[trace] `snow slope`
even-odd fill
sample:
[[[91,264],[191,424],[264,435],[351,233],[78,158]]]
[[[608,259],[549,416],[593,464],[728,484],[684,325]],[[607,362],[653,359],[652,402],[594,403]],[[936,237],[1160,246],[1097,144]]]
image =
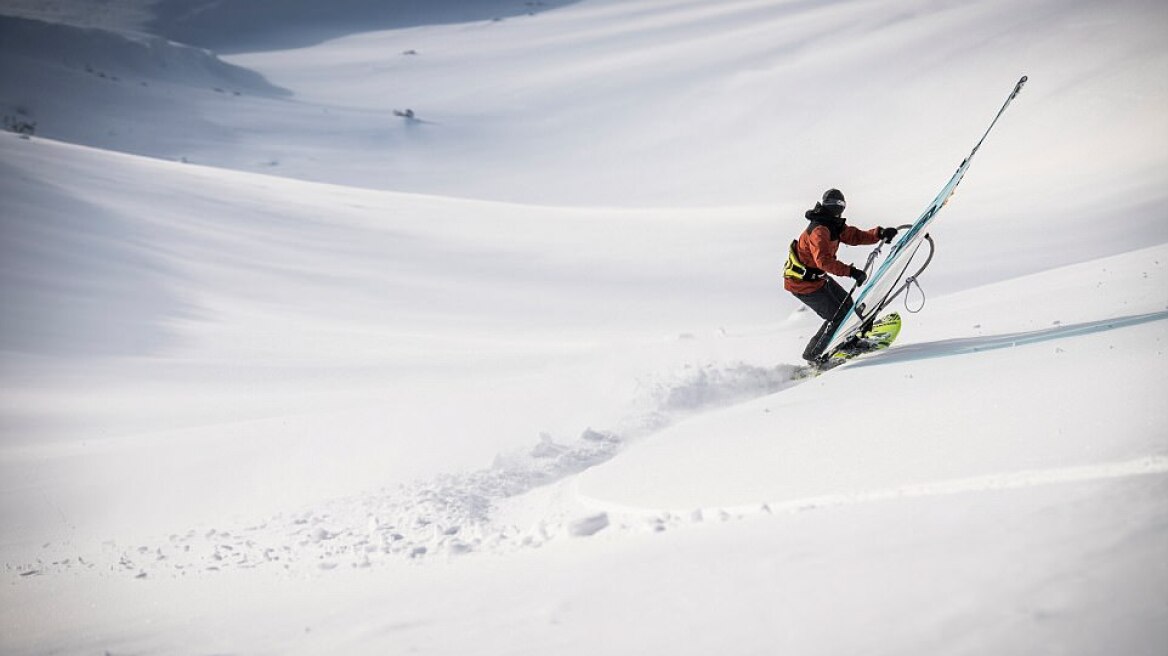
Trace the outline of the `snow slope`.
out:
[[[5,324],[6,347],[5,557],[11,568],[5,603],[6,641],[15,652],[98,647],[112,651],[405,651],[404,643],[429,653],[512,652],[519,645],[558,644],[563,652],[702,653],[727,641],[746,654],[780,646],[818,654],[854,649],[853,636],[877,635],[888,651],[1022,650],[1038,642],[1089,651],[1114,643],[1144,654],[1163,642],[1163,474],[1168,468],[1161,404],[1167,249],[1162,246],[930,300],[926,314],[910,318],[899,348],[796,385],[773,353],[796,352],[816,323],[803,312],[766,327],[667,334],[650,328],[670,304],[650,287],[656,274],[683,266],[699,279],[717,278],[697,261],[674,261],[687,245],[630,248],[628,270],[612,249],[593,271],[619,272],[624,285],[603,285],[594,302],[658,302],[620,315],[590,311],[573,257],[513,207],[323,187],[9,138],[2,151],[25,172],[8,183],[6,199],[45,197],[36,177],[56,177],[60,198],[83,198],[126,222],[113,244],[167,256],[164,265],[116,252],[108,258],[140,272],[122,279],[89,263],[63,239],[68,205],[6,215],[5,243],[15,257],[33,244],[62,246],[55,259],[19,263],[5,274],[6,292],[29,291],[38,304],[6,294],[6,305],[45,329],[61,324],[34,313],[49,310],[80,318],[68,297],[117,293],[117,282],[149,276],[181,302],[153,322],[167,339],[121,352],[98,331],[63,336],[78,352]],[[472,298],[509,289],[526,275],[485,263],[523,265],[523,245],[540,256],[539,281],[577,301],[567,315]],[[458,223],[468,207],[519,237],[508,257],[473,250],[502,242],[476,238],[477,222]],[[409,300],[433,299],[432,286],[469,288],[444,311],[411,311]],[[736,318],[725,282],[700,301],[722,318]],[[621,211],[602,232],[665,220],[650,213]],[[209,213],[204,188],[230,192],[231,210]],[[311,206],[330,198],[352,210],[321,219]],[[824,618],[846,617],[856,633],[833,637]],[[122,338],[152,326],[139,319],[107,331]],[[514,313],[524,321],[493,332],[490,321]],[[179,199],[160,221],[155,198]],[[165,311],[149,294],[133,293],[139,305]],[[400,286],[399,294],[378,313],[377,297]],[[766,222],[747,215],[741,230],[765,229]],[[133,179],[151,179],[150,195],[128,186]],[[870,596],[890,585],[904,589],[892,598]],[[71,291],[78,279],[111,287]],[[613,604],[613,587],[637,604]],[[61,610],[76,620],[44,622]],[[445,249],[463,257],[424,256]]]
[[[933,274],[934,289],[948,291],[1129,250],[1168,238],[1156,208],[1163,206],[1168,129],[1162,108],[1168,99],[1164,6],[1158,2],[1007,2],[949,3],[896,1],[821,5],[748,1],[625,3],[593,0],[504,20],[369,31],[306,48],[233,54],[225,61],[265,76],[256,86],[192,77],[186,85],[169,78],[170,62],[196,50],[169,43],[161,64],[109,62],[66,29],[41,37],[47,48],[29,50],[18,39],[0,38],[0,111],[35,121],[42,136],[121,151],[308,180],[473,199],[594,207],[770,207],[787,232],[799,229],[802,211],[830,185],[846,190],[860,224],[901,223],[916,216],[964,156],[1020,73],[1031,75],[1023,106],[1000,126],[967,181],[982,193],[959,195],[947,213],[949,266]],[[245,22],[241,3],[216,4],[223,23]],[[1102,229],[1120,220],[1127,230]],[[124,28],[109,39],[126,40]]]
[[[4,296],[5,442],[64,455],[100,437],[102,462],[183,442],[202,452],[206,438],[225,450],[214,458],[250,470],[263,454],[272,452],[273,472],[230,478],[199,494],[146,495],[97,516],[55,501],[71,519],[60,527],[132,517],[143,504],[165,515],[170,504],[197,505],[208,496],[232,505],[241,494],[280,503],[298,495],[344,490],[445,467],[487,462],[502,448],[531,442],[543,431],[579,432],[610,413],[581,417],[577,399],[611,395],[598,384],[578,376],[599,346],[676,341],[675,327],[709,333],[734,314],[756,323],[773,311],[746,301],[771,289],[771,255],[749,245],[778,237],[765,217],[755,212],[719,213],[720,238],[705,231],[704,213],[596,212],[491,204],[323,186],[130,157],[10,135],[4,140]],[[29,513],[35,522],[52,505],[35,485],[6,500],[14,515]],[[140,476],[163,481],[186,475],[184,458],[171,456]],[[97,470],[83,459],[76,498],[86,508],[99,499],[87,491]],[[361,461],[330,465],[317,454],[327,444]],[[699,322],[684,320],[698,296],[712,314]],[[413,456],[401,454],[421,435],[433,448]],[[281,482],[303,478],[318,481],[289,492]],[[67,473],[79,466],[71,457],[53,461]],[[124,467],[115,467],[99,477],[123,478]],[[224,421],[247,422],[223,433]],[[280,448],[290,438],[298,449]]]
[[[765,1],[630,3],[592,0],[509,19],[365,32],[304,49],[232,55],[228,61],[260,72],[274,84],[293,90],[296,98],[272,105],[246,96],[215,104],[194,93],[189,104],[207,124],[205,139],[225,130],[237,138],[202,150],[193,142],[181,151],[161,142],[151,154],[253,170],[278,162],[276,173],[306,179],[476,198],[573,205],[805,204],[821,192],[827,178],[842,189],[863,189],[864,211],[874,217],[915,215],[923,204],[899,190],[938,187],[991,115],[995,102],[1023,72],[1031,76],[1026,112],[1002,127],[1002,137],[971,175],[986,182],[970,216],[1016,214],[1037,206],[1050,215],[1100,217],[1139,211],[1163,199],[1165,124],[1164,6],[1155,0],[1118,2],[944,2],[798,3]],[[91,132],[68,140],[102,146],[109,114],[150,116],[131,95],[123,105],[90,113]],[[221,2],[213,6],[222,26],[247,23],[246,2]],[[35,115],[48,95],[7,85],[0,97],[27,105]],[[44,136],[59,137],[68,124],[45,118],[39,126]],[[454,12],[481,4],[446,1],[426,4]],[[391,110],[413,108],[422,121],[401,121]],[[286,7],[312,7],[308,2],[283,2]]]
[[[272,85],[257,73],[226,63],[210,52],[146,34],[45,22],[35,19],[0,15],[0,46],[5,54],[0,60],[0,114],[35,124],[37,133],[105,149],[176,159],[192,156],[202,148],[237,140],[236,129],[221,125],[212,117],[232,113],[247,102],[258,103],[287,95],[287,91]]]
[[[217,3],[7,3],[0,15],[0,113],[37,122],[36,137],[0,134],[0,628],[3,653],[756,654],[1162,653],[1168,641],[1168,444],[1163,353],[1168,332],[1168,234],[1164,220],[1166,15],[1161,2],[800,3],[588,0],[559,5],[388,2],[392,15],[341,2],[335,24],[304,25],[311,3]],[[1020,72],[1031,77],[936,224],[938,254],[924,280],[928,304],[907,322],[896,347],[812,379],[795,379],[797,355],[819,322],[780,289],[780,262],[805,210],[827,185],[844,188],[859,226],[912,219],[959,162]],[[230,57],[174,41],[185,33],[220,38]],[[861,260],[867,249],[843,248],[844,260]],[[256,18],[281,30],[256,35]],[[273,51],[279,38],[304,46]]]
[[[949,479],[970,479],[1019,471],[1053,471],[1157,457],[1152,472],[1168,468],[1163,431],[1168,415],[1161,401],[1165,388],[1158,368],[1167,347],[1168,295],[1164,283],[1168,251],[1163,246],[1069,268],[1064,268],[939,299],[930,304],[928,325],[910,327],[904,344],[790,391],[708,415],[657,434],[612,465],[584,474],[580,493],[601,499],[615,493],[623,503],[674,510],[780,502],[831,495],[849,496]],[[878,391],[887,402],[858,403],[858,413],[847,388]],[[1123,435],[1114,434],[1114,417],[1125,417]],[[772,414],[784,417],[779,435]],[[1026,314],[1004,311],[1008,307],[1026,307]],[[724,424],[734,426],[734,432],[721,435]],[[706,490],[704,480],[718,481]]]

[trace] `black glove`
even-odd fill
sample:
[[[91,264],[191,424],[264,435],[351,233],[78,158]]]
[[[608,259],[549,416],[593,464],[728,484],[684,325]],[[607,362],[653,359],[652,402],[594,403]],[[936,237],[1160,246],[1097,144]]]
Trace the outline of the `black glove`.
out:
[[[849,276],[856,280],[857,285],[861,285],[865,282],[867,278],[867,274],[863,271],[854,267],[855,266],[849,266]]]
[[[878,228],[878,236],[886,243],[890,243],[898,233],[898,228],[888,227],[886,228]]]

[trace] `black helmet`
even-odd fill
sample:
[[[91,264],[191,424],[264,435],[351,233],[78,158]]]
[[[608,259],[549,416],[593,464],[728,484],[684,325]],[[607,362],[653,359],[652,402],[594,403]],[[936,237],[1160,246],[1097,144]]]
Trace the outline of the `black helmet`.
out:
[[[813,211],[815,214],[831,216],[837,217],[841,217],[846,206],[846,202],[842,193],[837,189],[832,188],[825,192],[823,196],[822,201],[817,203]]]

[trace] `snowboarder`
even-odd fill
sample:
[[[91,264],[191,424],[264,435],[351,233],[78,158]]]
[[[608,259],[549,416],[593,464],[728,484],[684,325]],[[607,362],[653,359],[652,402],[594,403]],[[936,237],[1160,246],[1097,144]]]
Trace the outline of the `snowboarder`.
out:
[[[863,284],[867,277],[864,271],[852,265],[842,263],[836,257],[839,244],[860,245],[874,244],[882,239],[889,243],[898,232],[896,228],[876,227],[865,231],[846,224],[846,219],[842,214],[846,206],[844,195],[837,189],[829,189],[805,216],[810,223],[797,239],[791,242],[784,274],[784,288],[824,319],[824,323],[808,344],[803,354],[805,360],[813,363],[827,345],[819,343],[828,337],[830,327],[845,316],[852,306],[852,297],[829,274],[854,278],[857,287]]]

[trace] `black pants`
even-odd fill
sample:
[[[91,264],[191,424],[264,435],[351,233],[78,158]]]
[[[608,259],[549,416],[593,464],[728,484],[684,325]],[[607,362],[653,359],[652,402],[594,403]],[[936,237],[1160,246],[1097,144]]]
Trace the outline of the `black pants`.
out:
[[[832,278],[827,278],[824,286],[818,290],[809,294],[793,294],[801,301],[814,311],[824,322],[808,344],[803,354],[803,358],[808,361],[813,360],[820,355],[827,346],[826,342],[838,321],[842,319],[852,307],[852,300],[848,293]]]

